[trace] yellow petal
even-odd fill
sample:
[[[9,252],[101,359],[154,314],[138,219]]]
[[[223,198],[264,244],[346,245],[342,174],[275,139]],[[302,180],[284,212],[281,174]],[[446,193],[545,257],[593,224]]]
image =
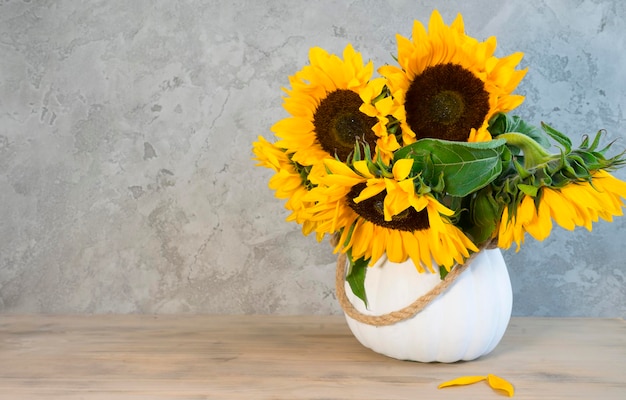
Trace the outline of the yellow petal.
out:
[[[593,179],[593,184],[599,183],[603,189],[608,191],[625,199],[626,199],[626,182],[618,179],[613,176],[607,172],[603,170],[599,170],[594,174]]]
[[[430,201],[429,204],[434,204],[436,207],[437,212],[441,214],[446,216],[450,216],[454,215],[454,211],[448,208],[441,203],[437,201]],[[428,196],[428,200],[435,199],[431,196]]]
[[[460,377],[443,383],[438,386],[438,388],[443,388],[451,386],[463,385],[467,385],[479,382],[484,380],[488,378],[485,376],[462,376]]]
[[[369,170],[367,161],[365,160],[360,160],[362,161],[357,161],[353,163],[353,166],[355,170],[365,177],[369,178],[373,178],[373,176]]]
[[[364,224],[364,226],[368,226],[374,232],[373,236],[375,236],[377,240],[373,240],[371,248],[371,253],[370,266],[377,262],[384,253],[385,252],[388,235],[387,229],[377,229],[374,224],[368,223],[370,224]]]
[[[397,187],[409,195],[414,197],[415,189],[415,187],[413,179],[406,179],[399,182],[397,182]]]
[[[385,189],[384,181],[379,181],[377,182],[373,182],[373,184],[369,185],[360,192],[359,196],[358,196],[352,200],[357,203],[375,196],[381,192]],[[371,181],[368,181],[368,185]]]
[[[548,188],[545,188],[543,194],[543,199],[550,207],[552,217],[557,224],[568,230],[573,230],[576,225],[575,221],[580,218],[576,210],[568,200],[559,191]]]
[[[358,178],[350,176],[340,175],[342,174],[329,174],[321,179],[325,184],[330,186],[333,185],[337,185],[345,187],[351,187],[356,185],[362,182],[364,178]]]
[[[543,202],[541,202],[537,213],[537,217],[534,222],[526,227],[528,233],[532,236],[538,241],[542,241],[548,237],[551,231],[552,227],[552,223],[550,213],[550,209],[548,205]]]
[[[490,374],[487,376],[463,376],[443,383],[438,386],[439,389],[452,386],[467,385],[476,383],[481,381],[486,380],[490,387],[494,389],[494,390],[503,391],[510,397],[513,397],[514,393],[514,388],[512,384],[506,380],[500,377]]]
[[[420,273],[424,273],[425,271],[422,265],[420,257],[420,246],[419,242],[412,232],[401,232],[402,240],[409,258],[412,260],[416,268]]]
[[[409,235],[413,236],[413,240],[410,239],[406,241],[407,247],[411,246],[411,251],[407,248],[407,252],[411,258],[418,271],[423,272],[423,266],[426,265],[423,261],[423,257],[427,257],[430,255],[424,253],[427,253],[428,244],[423,241],[424,236],[424,231],[415,231],[413,232],[403,232],[402,234],[403,238]],[[429,264],[432,264],[432,260],[429,260]]]
[[[335,159],[324,159],[324,165],[334,174],[339,174],[359,179],[363,179],[357,174],[348,166],[344,163]]]
[[[508,397],[513,397],[514,393],[514,388],[512,384],[506,380],[500,377],[488,373],[487,382],[492,388],[496,390],[501,390],[507,393]]]
[[[421,211],[430,204],[427,197],[425,196],[416,196],[414,195],[409,198],[412,207],[417,211]]]
[[[390,239],[388,243],[387,254],[389,261],[399,263],[406,261],[407,257],[407,254],[405,250],[404,245],[402,241],[402,232],[397,230],[390,230]]]
[[[399,181],[405,179],[409,174],[413,165],[413,159],[409,158],[401,159],[397,161],[394,165],[392,169],[393,174],[395,179]]]
[[[517,222],[523,226],[532,222],[535,217],[536,210],[533,198],[529,196],[524,196],[524,197],[517,209]]]
[[[401,213],[411,206],[408,199],[406,196],[398,196],[391,193],[388,193],[385,197],[383,205],[385,221],[391,221],[393,216],[397,215]]]
[[[498,247],[505,249],[507,249],[511,247],[513,240],[513,235],[512,235],[514,224],[514,217],[509,218],[508,207],[504,207],[498,231]]]

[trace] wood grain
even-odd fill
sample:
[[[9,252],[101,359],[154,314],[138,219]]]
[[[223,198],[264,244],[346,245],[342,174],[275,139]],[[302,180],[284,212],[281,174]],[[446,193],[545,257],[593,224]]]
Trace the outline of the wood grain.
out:
[[[215,315],[193,316],[103,315],[82,316],[0,315],[0,399],[257,399],[486,399],[506,398],[481,382],[471,386],[437,389],[439,383],[464,375],[497,374],[515,384],[516,399],[626,399],[626,322],[620,319],[565,319],[513,318],[503,340],[493,353],[476,361],[451,364],[426,364],[394,360],[374,353],[360,345],[351,334],[341,316],[219,316]]]

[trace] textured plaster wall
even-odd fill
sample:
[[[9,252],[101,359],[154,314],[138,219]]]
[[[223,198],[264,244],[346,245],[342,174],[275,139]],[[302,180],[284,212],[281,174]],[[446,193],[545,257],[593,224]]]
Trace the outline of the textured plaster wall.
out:
[[[265,0],[195,1],[4,1],[0,2],[0,312],[91,313],[340,313],[333,292],[334,259],[328,244],[301,235],[298,226],[283,221],[287,213],[266,186],[270,171],[252,167],[250,144],[260,134],[268,136],[271,123],[286,115],[281,106],[281,87],[306,61],[309,47],[317,45],[338,53],[349,42],[379,65],[393,62],[396,32],[409,36],[413,19],[426,20],[436,5],[448,23],[462,11],[468,33],[480,39],[497,35],[499,56],[522,50],[530,70],[518,91],[528,97],[517,113],[536,123],[543,120],[575,134],[592,133],[603,127],[619,149],[624,149],[626,136],[626,2],[621,0],[419,1],[414,0],[320,1]],[[514,289],[514,315],[626,317],[626,217],[611,224],[600,222],[590,234],[584,229],[571,233],[558,229],[543,243],[530,239],[520,252],[505,252]]]

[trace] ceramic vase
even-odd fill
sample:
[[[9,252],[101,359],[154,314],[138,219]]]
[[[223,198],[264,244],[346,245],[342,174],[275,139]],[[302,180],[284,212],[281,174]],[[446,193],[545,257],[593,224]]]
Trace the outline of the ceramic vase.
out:
[[[480,252],[463,272],[457,276],[448,288],[415,316],[388,326],[375,326],[360,322],[346,315],[347,322],[352,332],[360,343],[378,353],[398,359],[425,362],[441,362],[448,363],[464,360],[472,360],[490,353],[502,339],[510,319],[512,304],[512,290],[505,262],[500,249],[485,249]],[[392,263],[384,256],[373,266],[368,268],[365,281],[365,285],[368,301],[368,307],[352,293],[349,285],[345,283],[346,294],[355,309],[366,315],[379,315],[398,310],[410,304],[442,281],[438,272],[419,273],[410,259],[403,263]]]

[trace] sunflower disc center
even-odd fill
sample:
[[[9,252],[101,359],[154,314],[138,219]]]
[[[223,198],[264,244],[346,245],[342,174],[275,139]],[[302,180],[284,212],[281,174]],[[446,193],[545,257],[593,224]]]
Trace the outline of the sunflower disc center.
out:
[[[332,131],[334,137],[337,142],[347,147],[353,147],[356,138],[361,138],[363,135],[364,128],[358,119],[352,114],[345,114],[343,115],[339,115],[335,117],[334,125]]]
[[[433,96],[430,106],[430,111],[433,119],[444,125],[450,125],[455,123],[460,119],[463,114],[465,107],[462,95],[454,91],[449,90],[445,90]]]
[[[377,138],[371,128],[379,121],[375,118],[367,116],[358,110],[363,103],[359,95],[351,90],[340,89],[330,93],[321,102],[315,112],[313,121],[316,137],[323,150],[334,156],[338,156],[340,160],[345,161],[354,150],[355,145],[358,141],[367,143],[374,150]]]
[[[448,63],[431,66],[425,69],[421,74],[414,77],[406,93],[405,99],[406,121],[418,138],[432,138],[457,141],[467,141],[472,129],[478,129],[483,125],[490,110],[489,95],[482,80],[461,65]]]

